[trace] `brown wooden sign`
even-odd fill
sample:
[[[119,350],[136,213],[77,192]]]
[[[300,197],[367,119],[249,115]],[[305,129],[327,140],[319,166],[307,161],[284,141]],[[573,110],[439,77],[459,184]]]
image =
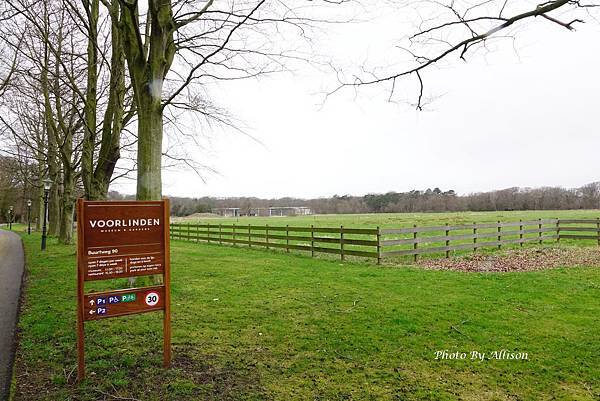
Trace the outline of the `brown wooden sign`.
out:
[[[81,260],[86,281],[145,275],[162,274],[164,269],[165,256],[164,245],[165,232],[169,226],[164,224],[164,218],[163,202],[83,202],[82,217],[79,221],[83,223],[83,233],[82,240],[83,252]]]
[[[171,357],[170,332],[170,265],[169,242],[169,200],[157,201],[86,201],[79,198],[77,206],[78,253],[78,377],[81,381],[85,376],[84,353],[84,322],[106,318],[155,311],[164,311],[163,325],[164,331],[164,367],[169,366]],[[163,285],[150,287],[133,288],[85,294],[85,282],[156,274],[163,274]]]

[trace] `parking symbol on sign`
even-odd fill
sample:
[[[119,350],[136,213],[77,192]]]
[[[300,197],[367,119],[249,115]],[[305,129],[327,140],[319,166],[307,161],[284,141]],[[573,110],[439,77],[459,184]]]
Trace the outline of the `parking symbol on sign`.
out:
[[[145,301],[146,305],[151,306],[153,306],[157,305],[159,301],[159,297],[158,293],[154,292],[149,292],[145,297]]]

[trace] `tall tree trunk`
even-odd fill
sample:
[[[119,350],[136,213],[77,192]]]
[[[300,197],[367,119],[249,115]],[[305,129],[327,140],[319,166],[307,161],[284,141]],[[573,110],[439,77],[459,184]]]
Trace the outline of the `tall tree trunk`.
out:
[[[160,200],[162,196],[161,165],[162,149],[163,123],[162,117],[163,117],[160,101],[156,102],[152,97],[148,96],[148,100],[144,100],[139,106],[138,113],[138,151],[137,160],[138,164],[137,185],[137,199],[142,200]]]
[[[60,233],[61,214],[62,206],[61,198],[62,194],[62,183],[54,183],[50,191],[48,206],[48,236],[58,237]],[[60,173],[57,177],[57,180],[61,180],[61,176]]]
[[[45,157],[42,149],[45,148],[44,136],[46,131],[46,123],[43,118],[41,132],[36,132],[37,160],[37,196],[38,200],[37,205],[38,210],[34,212],[32,216],[36,216],[34,222],[36,231],[40,231],[43,220],[44,202],[44,192],[43,181],[45,177],[45,172],[46,166],[44,162]]]
[[[41,87],[44,99],[44,118],[46,129],[48,178],[53,182],[50,190],[48,206],[48,234],[56,236],[59,232],[60,223],[59,180],[58,151],[58,145],[56,127],[53,120],[52,106],[50,100],[49,70],[50,66],[49,55],[49,24],[47,4],[43,2],[44,6],[44,60],[41,79]]]
[[[162,113],[162,109],[160,102],[148,95],[147,100],[138,105],[138,149],[137,200],[160,200],[162,196],[161,171],[162,141],[163,128]],[[151,277],[151,282],[156,285],[162,284],[163,277],[160,275],[155,275]],[[135,285],[136,279],[132,278],[128,281],[131,286]]]
[[[40,187],[38,191],[38,204],[37,217],[35,223],[35,227],[36,231],[41,231],[44,219],[44,206],[45,208],[44,201],[44,191],[43,187],[42,180],[40,180]],[[43,179],[43,176],[41,176],[41,179]]]
[[[135,103],[138,111],[137,200],[160,200],[162,196],[161,164],[163,131],[162,89],[164,80],[172,64],[176,49],[173,36],[175,29],[171,0],[149,0],[145,35],[140,32],[139,12],[137,3],[122,2],[121,17],[121,30],[125,54],[134,92]],[[162,276],[153,276],[153,282],[161,283]]]
[[[73,171],[65,167],[65,171],[63,179],[63,193],[61,199],[60,227],[59,242],[63,244],[71,244],[73,239],[73,217],[75,204],[74,183]]]
[[[96,141],[97,108],[98,62],[98,29],[99,7],[99,0],[82,0],[87,13],[88,19],[87,72],[87,85],[84,112],[84,136],[82,144],[81,167],[82,180],[87,199],[93,191],[92,185],[94,170],[94,156]]]
[[[65,200],[63,203],[63,209],[61,213],[61,222],[59,240],[60,244],[73,244],[73,231],[74,217],[75,201],[71,199],[69,201]]]
[[[161,163],[163,131],[162,89],[164,80],[172,64],[176,49],[173,37],[175,26],[173,18],[172,5],[170,0],[149,0],[148,5],[148,20],[146,24],[146,34],[142,35],[140,31],[139,11],[136,3],[124,3],[121,12],[124,49],[131,78],[138,112],[138,143],[137,200],[160,200],[162,196]]]
[[[62,145],[60,149],[60,153],[63,169],[62,190],[60,206],[60,216],[59,243],[66,244],[72,243],[73,231],[73,216],[75,205],[75,171],[72,160],[73,148],[73,137],[75,133],[72,129],[69,129],[62,123],[60,124],[64,129],[64,137]],[[58,116],[59,121],[62,122],[61,116]],[[58,106],[59,110],[62,107]]]
[[[56,136],[52,129],[49,129],[48,136],[48,176],[52,183],[49,194],[48,211],[48,235],[55,236],[59,235],[60,225],[60,173],[58,164]]]
[[[110,87],[108,103],[105,113],[102,126],[100,148],[96,167],[94,171],[90,188],[86,198],[92,200],[99,200],[106,199],[111,179],[116,165],[120,157],[120,136],[123,129],[124,111],[124,100],[126,91],[125,76],[125,57],[119,23],[119,14],[120,6],[118,1],[114,1],[111,6],[110,12],[112,25],[111,30],[111,40],[112,48],[110,74]]]

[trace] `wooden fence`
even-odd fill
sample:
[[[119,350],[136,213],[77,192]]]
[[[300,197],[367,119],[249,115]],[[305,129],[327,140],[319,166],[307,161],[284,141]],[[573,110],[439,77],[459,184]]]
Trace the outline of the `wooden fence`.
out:
[[[375,258],[379,264],[383,258],[406,256],[412,256],[415,260],[422,254],[442,254],[449,258],[454,251],[476,251],[481,248],[501,248],[507,245],[515,245],[522,246],[527,243],[535,243],[542,244],[546,241],[573,240],[596,240],[600,247],[600,219],[539,219],[524,221],[486,223],[417,227],[392,229],[368,228],[347,228],[342,226],[334,228],[318,227],[306,227],[211,224],[187,224],[175,223],[171,224],[171,238],[188,241],[253,246],[269,249],[275,248],[310,252],[311,256],[320,253],[339,255],[342,261],[348,256]]]
[[[317,253],[338,254],[343,261],[346,256],[354,256],[372,258],[377,258],[380,253],[379,246],[379,229],[353,228],[346,228],[342,226],[336,228],[308,227],[272,226],[212,224],[171,224],[171,238],[197,242],[202,241],[223,244],[236,244],[259,247],[284,249],[288,252],[292,250],[309,251],[313,257]]]
[[[427,227],[418,227],[381,230],[383,252],[381,257],[402,256],[412,255],[416,261],[419,255],[433,253],[444,253],[447,258],[451,252],[465,250],[476,251],[481,248],[488,248],[493,247],[499,249],[506,245],[513,244],[523,245],[532,242],[541,244],[545,241],[551,240],[558,241],[559,219],[539,219],[538,220],[513,222],[477,223],[461,225],[450,225]],[[390,240],[389,236],[396,236]]]
[[[583,240],[595,240],[600,247],[600,218],[594,219],[560,219],[559,222],[557,233],[560,239]]]

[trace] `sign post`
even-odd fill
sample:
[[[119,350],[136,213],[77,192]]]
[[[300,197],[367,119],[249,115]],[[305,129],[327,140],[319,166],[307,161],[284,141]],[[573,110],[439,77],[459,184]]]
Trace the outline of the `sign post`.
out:
[[[171,359],[170,284],[169,201],[87,201],[79,199],[77,205],[77,222],[78,244],[77,258],[78,324],[77,342],[78,354],[78,381],[83,380],[85,376],[84,339],[84,322],[100,319],[163,310],[163,366],[169,367]],[[98,292],[85,293],[85,281],[92,281],[134,277],[147,275],[163,275],[163,285]]]

